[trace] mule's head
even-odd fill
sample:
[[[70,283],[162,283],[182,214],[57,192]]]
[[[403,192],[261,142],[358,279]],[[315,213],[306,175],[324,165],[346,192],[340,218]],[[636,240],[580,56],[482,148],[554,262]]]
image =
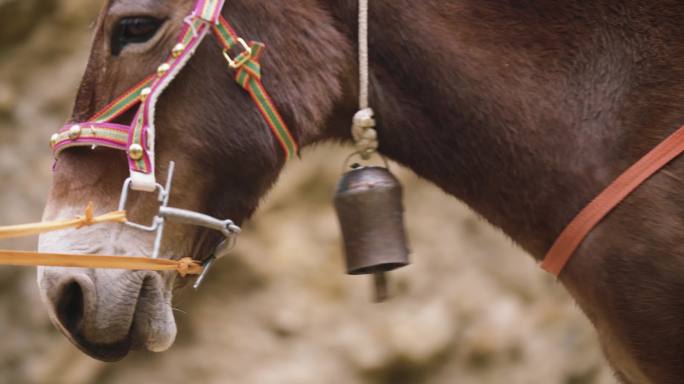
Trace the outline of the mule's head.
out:
[[[158,178],[163,182],[167,164],[172,160],[177,163],[171,205],[241,222],[252,213],[277,176],[284,163],[284,155],[248,94],[236,84],[216,42],[208,36],[193,58],[161,97],[156,109]],[[131,348],[142,347],[154,351],[166,350],[173,342],[177,333],[171,305],[173,289],[179,285],[175,274],[137,271],[38,268],[38,285],[54,324],[76,345],[91,356],[105,360],[116,360],[126,355]],[[300,142],[310,141],[320,135],[318,128],[331,116],[333,105],[342,95],[340,78],[345,67],[342,52],[347,43],[330,25],[325,13],[280,2],[253,4],[233,1],[222,11],[243,36],[270,43],[263,61],[264,80],[282,114]],[[110,0],[100,15],[88,65],[76,99],[72,119],[76,122],[86,121],[98,110],[134,84],[154,72],[171,51],[195,0],[154,1],[140,0]],[[44,214],[44,220],[71,218],[81,213],[88,202],[92,201],[100,213],[116,209],[122,185],[128,173],[126,153],[102,148],[84,148],[65,150],[57,159],[52,187]],[[42,235],[39,244],[40,251],[150,256],[151,234],[113,224]],[[171,225],[167,227],[161,258],[193,257],[202,260],[219,240],[194,227]],[[131,196],[127,205],[129,220],[141,222],[149,221],[157,207],[152,194],[138,193]],[[116,121],[127,125],[133,113],[127,113]]]

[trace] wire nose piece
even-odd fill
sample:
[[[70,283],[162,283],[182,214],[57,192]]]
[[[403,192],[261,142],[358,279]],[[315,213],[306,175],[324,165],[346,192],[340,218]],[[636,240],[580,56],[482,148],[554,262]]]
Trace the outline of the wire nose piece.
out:
[[[233,249],[237,241],[237,236],[242,229],[229,219],[221,220],[203,213],[168,206],[175,167],[173,160],[169,165],[165,187],[158,184],[154,192],[158,193],[157,198],[160,204],[159,209],[151,225],[147,226],[141,224],[125,221],[124,225],[143,231],[156,233],[151,257],[155,260],[159,258],[164,229],[166,220],[171,220],[181,224],[192,225],[218,231],[224,236],[224,240],[217,246],[212,254],[203,264],[204,269],[193,285],[195,289],[199,287],[216,260],[225,256]],[[126,206],[131,182],[128,178],[124,183],[119,204],[119,208],[123,210]]]

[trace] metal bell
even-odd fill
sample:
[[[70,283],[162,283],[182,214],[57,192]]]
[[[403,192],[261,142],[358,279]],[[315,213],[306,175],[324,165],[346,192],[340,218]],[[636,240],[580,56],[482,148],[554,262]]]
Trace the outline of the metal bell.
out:
[[[398,180],[384,167],[366,167],[355,164],[350,171],[344,174],[338,184],[334,199],[335,206],[342,232],[348,273],[352,275],[367,274],[374,274],[377,300],[382,302],[387,296],[387,285],[385,273],[409,264],[409,255],[403,217],[402,188]]]

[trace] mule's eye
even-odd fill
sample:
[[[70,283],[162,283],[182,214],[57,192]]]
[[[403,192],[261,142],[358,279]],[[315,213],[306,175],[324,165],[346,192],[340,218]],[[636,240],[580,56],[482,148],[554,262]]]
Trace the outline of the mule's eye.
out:
[[[112,55],[116,56],[120,54],[124,47],[129,44],[142,43],[147,41],[153,37],[161,25],[163,21],[152,17],[129,17],[119,20],[114,28],[111,39],[111,47]]]

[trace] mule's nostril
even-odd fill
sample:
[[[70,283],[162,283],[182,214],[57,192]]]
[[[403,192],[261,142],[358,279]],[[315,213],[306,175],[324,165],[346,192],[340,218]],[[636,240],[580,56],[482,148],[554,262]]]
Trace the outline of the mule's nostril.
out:
[[[65,285],[62,290],[57,303],[56,310],[58,318],[66,330],[75,335],[82,328],[84,316],[84,297],[82,287],[75,281]]]

